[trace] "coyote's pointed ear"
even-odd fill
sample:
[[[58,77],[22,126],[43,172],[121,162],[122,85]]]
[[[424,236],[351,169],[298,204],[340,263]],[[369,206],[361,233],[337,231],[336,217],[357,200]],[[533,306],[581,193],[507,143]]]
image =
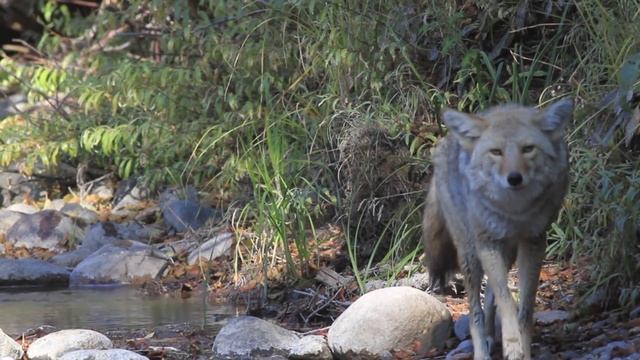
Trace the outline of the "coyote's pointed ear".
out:
[[[565,126],[572,120],[574,106],[572,98],[564,98],[548,106],[543,110],[544,114],[541,120],[540,129],[546,132],[550,132],[553,136],[551,137],[562,136]]]
[[[464,148],[469,149],[473,148],[477,139],[481,136],[486,127],[486,123],[480,118],[473,115],[449,109],[444,109],[442,117],[444,123],[454,134]]]

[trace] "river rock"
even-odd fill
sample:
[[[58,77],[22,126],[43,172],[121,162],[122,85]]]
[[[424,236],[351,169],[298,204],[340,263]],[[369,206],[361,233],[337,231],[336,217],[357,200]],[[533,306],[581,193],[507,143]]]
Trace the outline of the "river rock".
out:
[[[126,246],[105,245],[78,264],[72,272],[70,278],[71,286],[94,284],[126,284],[139,277],[149,277],[154,278],[158,277],[165,268],[169,259],[165,257],[159,258],[159,253],[153,247],[132,241],[122,241],[121,245]]]
[[[69,283],[69,271],[63,267],[40,260],[30,259],[0,259],[0,286],[38,285],[55,285],[62,286]]]
[[[181,240],[168,243],[158,244],[157,249],[167,256],[172,258],[180,256],[183,254],[187,254],[197,248],[199,245],[196,241],[185,239]]]
[[[631,342],[625,341],[614,341],[606,345],[595,349],[588,355],[582,358],[588,360],[600,360],[619,359],[623,359],[623,356],[630,355],[636,352],[634,346]]]
[[[470,338],[470,332],[469,315],[467,314],[463,314],[465,315],[460,316],[458,320],[455,322],[454,327],[454,333],[459,340],[465,340],[469,338]]]
[[[56,199],[49,201],[45,202],[45,204],[43,208],[45,210],[55,210],[60,211],[66,204],[66,202],[62,199]]]
[[[20,212],[10,210],[2,209],[0,211],[0,234],[6,234],[11,227],[25,216],[25,214]]]
[[[0,329],[0,358],[6,358],[18,360],[18,359],[22,359],[24,353],[20,344],[18,343]]]
[[[125,239],[138,241],[146,243],[154,242],[161,238],[164,233],[163,229],[161,229],[159,225],[143,225],[139,223],[135,222],[128,222],[126,223],[120,223],[116,224],[117,231],[121,238]]]
[[[0,100],[0,120],[10,115],[21,113],[27,110],[29,106],[29,102],[25,93],[17,93],[6,96],[6,92]],[[32,2],[22,2],[11,12],[14,14],[31,14],[34,3]],[[3,6],[8,7],[12,5],[16,5],[17,1],[13,3],[4,1]],[[15,15],[10,15],[4,19],[13,19]],[[6,12],[4,16],[7,16]]]
[[[95,196],[102,200],[109,200],[113,199],[115,190],[113,188],[107,184],[101,184],[91,190],[90,194]]]
[[[473,344],[471,339],[467,339],[459,343],[457,347],[448,353],[445,359],[448,360],[467,359],[471,359],[473,354]]]
[[[123,349],[111,349],[107,350],[77,350],[66,353],[58,360],[148,360],[148,358],[131,351]]]
[[[422,354],[433,348],[442,348],[451,333],[452,323],[451,315],[445,306],[435,298],[425,292],[409,287],[391,287],[373,291],[362,296],[343,312],[332,325],[328,333],[328,343],[335,357],[342,359],[377,359],[388,356],[392,350],[409,350]]]
[[[460,340],[470,339],[470,332],[469,315],[465,314],[461,315],[454,325],[454,333],[456,337]],[[501,337],[501,323],[500,319],[499,314],[496,313],[494,329],[495,329],[495,338],[500,339]]]
[[[9,190],[14,191],[19,189],[20,184],[30,181],[25,176],[16,172],[0,172],[0,188]]]
[[[170,187],[164,190],[159,196],[159,202],[161,207],[166,206],[169,202],[177,200],[188,200],[196,202],[200,201],[199,200],[199,196],[197,191],[195,187],[189,185],[185,187]]]
[[[30,205],[22,203],[16,203],[7,207],[6,210],[8,210],[17,212],[25,214],[32,214],[36,213],[40,211],[37,207]]]
[[[54,210],[44,210],[33,214],[28,214],[16,222],[7,232],[7,241],[15,246],[23,246],[29,248],[39,247],[55,252],[63,252],[66,244],[82,234],[82,230],[73,224],[72,220],[58,212]]]
[[[113,348],[112,342],[104,335],[96,331],[83,329],[70,329],[66,330],[61,330],[47,335],[31,343],[27,352],[27,355],[30,360],[54,360],[59,359],[62,355],[76,350],[91,349],[103,350]]]
[[[390,282],[385,280],[375,279],[368,281],[365,285],[365,291],[369,292],[383,288],[387,287],[400,286],[409,286],[418,289],[422,290],[426,290],[430,283],[428,273],[414,273],[412,276],[394,280]]]
[[[104,245],[111,244],[122,238],[118,232],[118,228],[115,223],[109,222],[101,222],[92,225],[88,228],[82,241],[82,246],[91,249],[97,250]]]
[[[61,213],[67,216],[72,219],[76,220],[81,226],[85,226],[94,223],[98,221],[98,216],[96,212],[76,203],[66,203],[60,210]]]
[[[146,243],[157,240],[162,234],[161,230],[152,226],[146,226],[133,222],[125,223],[102,222],[91,225],[88,229],[82,241],[82,245],[91,249],[97,250],[104,245],[117,243],[121,240],[132,240]]]
[[[241,316],[230,320],[220,331],[216,337],[212,348],[216,359],[253,359],[257,357],[282,356],[286,358],[289,354],[289,348],[300,338],[297,333],[290,331],[264,320],[250,316]]]
[[[197,264],[200,259],[205,262],[213,260],[225,254],[232,246],[235,240],[235,237],[233,233],[227,232],[218,235],[200,245],[197,249],[193,250],[188,256],[188,264],[191,265]]]
[[[24,199],[26,194],[30,199],[40,199],[43,187],[38,180],[28,178],[17,172],[0,172],[0,186],[2,197],[2,206],[8,206]]]
[[[60,266],[72,268],[76,266],[81,262],[92,254],[98,250],[85,246],[80,246],[73,250],[63,253],[56,255],[49,259],[49,261],[55,264]]]
[[[164,220],[168,227],[178,232],[183,232],[187,230],[195,230],[204,225],[207,220],[213,217],[217,217],[221,218],[220,212],[213,209],[213,208],[203,205],[196,201],[190,200],[172,200],[162,207],[162,212]]]
[[[115,204],[110,214],[117,216],[129,216],[133,212],[145,207],[143,201],[150,197],[151,190],[139,182],[134,177],[120,182],[114,196],[113,203]]]
[[[556,322],[565,321],[569,319],[570,313],[566,311],[560,310],[548,310],[544,311],[534,312],[534,318],[537,323],[544,325],[548,325],[552,324]]]
[[[308,335],[310,336],[305,336],[293,343],[289,350],[289,359],[296,360],[316,359],[319,360],[332,360],[333,356],[329,348],[326,340],[323,336],[315,335]]]
[[[110,201],[114,198],[115,194],[116,184],[112,176],[108,176],[104,178],[95,182],[89,191],[89,195],[96,197],[101,200],[105,200]]]

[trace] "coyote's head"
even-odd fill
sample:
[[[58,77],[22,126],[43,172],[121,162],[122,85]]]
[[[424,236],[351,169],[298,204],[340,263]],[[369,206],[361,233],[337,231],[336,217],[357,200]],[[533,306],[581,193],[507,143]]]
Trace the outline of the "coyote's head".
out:
[[[499,202],[516,209],[537,197],[552,183],[566,174],[567,168],[566,144],[563,139],[565,125],[572,119],[573,103],[572,99],[563,99],[543,109],[539,109],[514,105],[497,106],[479,114],[468,114],[447,109],[443,114],[443,121],[456,137],[469,157],[466,173],[472,188],[480,191],[495,202]],[[515,204],[506,204],[515,201]]]

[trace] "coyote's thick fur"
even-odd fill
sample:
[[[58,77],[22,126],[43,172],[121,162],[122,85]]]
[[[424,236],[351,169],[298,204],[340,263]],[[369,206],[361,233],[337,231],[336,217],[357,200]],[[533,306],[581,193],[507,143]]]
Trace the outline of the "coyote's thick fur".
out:
[[[449,110],[443,111],[443,120],[450,132],[437,146],[434,156],[434,174],[431,183],[423,219],[423,237],[427,265],[433,284],[444,286],[448,275],[458,270],[462,272],[470,306],[470,328],[474,349],[474,359],[490,359],[490,352],[494,339],[494,323],[496,304],[501,319],[503,356],[507,359],[530,359],[535,299],[541,266],[546,248],[546,230],[555,219],[562,204],[568,182],[568,151],[564,136],[564,127],[572,119],[573,103],[572,99],[563,99],[541,110],[517,105],[498,106],[477,114],[470,114]],[[518,307],[508,287],[507,278],[509,269],[517,261],[520,303]],[[481,305],[480,290],[484,273],[488,279],[484,312]]]

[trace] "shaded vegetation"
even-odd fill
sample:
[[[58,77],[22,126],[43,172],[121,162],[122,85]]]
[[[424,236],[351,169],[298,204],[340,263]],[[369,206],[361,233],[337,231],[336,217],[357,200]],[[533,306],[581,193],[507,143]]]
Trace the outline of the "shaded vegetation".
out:
[[[630,0],[430,1],[177,1],[141,0],[105,2],[87,16],[78,16],[60,1],[40,1],[40,20],[45,30],[37,46],[18,53],[4,53],[0,62],[0,88],[3,92],[26,91],[33,111],[5,118],[0,125],[0,162],[4,167],[19,161],[27,173],[37,165],[89,163],[92,168],[126,177],[142,176],[153,186],[169,183],[198,185],[217,193],[220,206],[229,207],[234,226],[244,231],[245,246],[239,248],[238,257],[259,259],[261,270],[284,263],[292,276],[305,276],[321,265],[315,257],[317,227],[332,219],[343,225],[348,257],[361,286],[368,276],[392,277],[418,268],[420,221],[424,187],[429,177],[429,150],[443,132],[437,116],[444,105],[471,112],[502,101],[537,105],[571,94],[580,108],[569,135],[572,151],[572,188],[563,212],[551,232],[553,257],[588,259],[593,264],[591,289],[607,285],[612,303],[633,304],[640,299],[640,238],[637,221],[640,204],[636,132],[640,119],[636,95],[640,70],[639,2]]]

